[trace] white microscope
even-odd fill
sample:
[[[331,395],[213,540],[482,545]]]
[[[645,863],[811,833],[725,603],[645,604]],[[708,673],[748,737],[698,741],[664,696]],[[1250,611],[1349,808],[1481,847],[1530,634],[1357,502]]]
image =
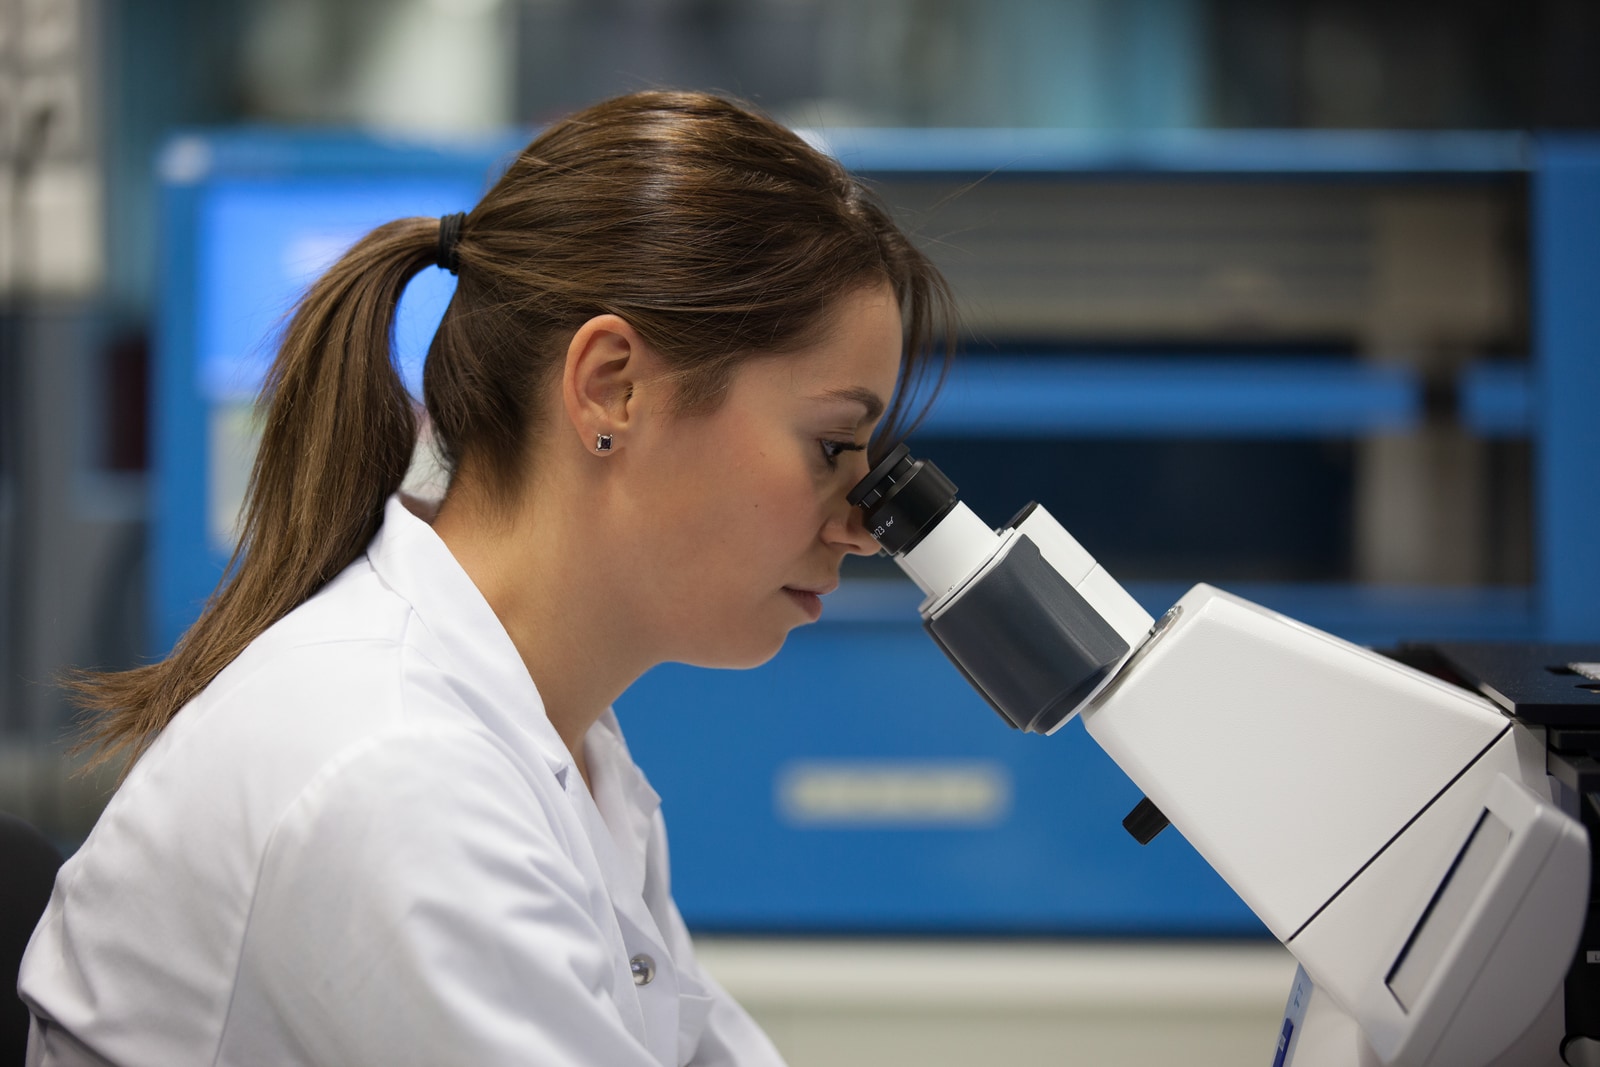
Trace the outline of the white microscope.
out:
[[[1143,843],[1171,822],[1299,960],[1273,1067],[1472,1067],[1598,1064],[1596,1036],[1567,1033],[1562,989],[1586,918],[1591,860],[1587,832],[1563,807],[1546,769],[1544,739],[1476,694],[1207,585],[1196,585],[1156,622],[1042,507],[1031,506],[994,532],[961,503],[949,479],[901,446],[875,466],[850,495],[876,539],[927,596],[919,609],[927,630],[961,672],[1012,727],[1048,735],[1075,716],[1146,796],[1123,824]]]

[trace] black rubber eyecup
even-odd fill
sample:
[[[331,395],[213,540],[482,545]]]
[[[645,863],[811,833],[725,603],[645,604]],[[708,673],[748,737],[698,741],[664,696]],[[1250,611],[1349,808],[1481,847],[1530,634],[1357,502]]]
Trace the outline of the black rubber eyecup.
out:
[[[847,495],[848,503],[863,510],[865,525],[883,549],[893,555],[910,551],[957,503],[957,488],[932,463],[911,458],[908,446],[902,444],[877,464]]]

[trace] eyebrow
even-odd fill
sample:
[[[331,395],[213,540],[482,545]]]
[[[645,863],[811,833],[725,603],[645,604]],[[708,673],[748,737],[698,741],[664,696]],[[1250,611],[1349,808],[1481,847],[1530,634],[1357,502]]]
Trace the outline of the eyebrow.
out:
[[[836,402],[850,402],[859,403],[865,410],[864,421],[876,420],[883,412],[885,407],[884,402],[877,394],[868,389],[859,387],[849,387],[828,390],[816,395],[811,399]]]

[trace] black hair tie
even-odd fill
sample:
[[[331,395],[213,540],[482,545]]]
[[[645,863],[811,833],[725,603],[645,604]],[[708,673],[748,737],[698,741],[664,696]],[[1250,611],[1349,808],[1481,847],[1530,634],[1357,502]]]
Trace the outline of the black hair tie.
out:
[[[439,221],[439,232],[438,245],[435,262],[437,266],[453,274],[457,273],[459,265],[458,246],[466,216],[462,211],[442,216]]]

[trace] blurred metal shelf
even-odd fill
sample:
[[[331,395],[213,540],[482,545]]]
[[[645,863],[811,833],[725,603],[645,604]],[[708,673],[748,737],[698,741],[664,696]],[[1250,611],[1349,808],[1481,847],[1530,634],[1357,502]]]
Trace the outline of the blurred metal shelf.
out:
[[[1288,175],[1371,177],[1387,182],[1409,175],[1467,178],[1512,174],[1529,171],[1534,159],[1533,139],[1515,132],[1436,131],[1420,132],[1337,130],[1163,130],[1108,133],[1020,128],[953,129],[857,128],[807,131],[806,136],[854,170],[870,174],[952,175],[1025,174],[1120,176],[1205,175],[1282,177]]]
[[[1247,359],[1175,357],[1101,358],[1042,353],[1022,357],[971,358],[957,366],[920,430],[923,434],[1006,438],[1052,436],[1177,437],[1213,436],[1294,438],[1409,432],[1426,419],[1425,380],[1413,366],[1291,356],[1252,357]],[[1508,436],[1527,434],[1533,421],[1532,387],[1527,365],[1507,362],[1470,366],[1456,387],[1463,423],[1475,433]]]
[[[1484,437],[1513,437],[1530,435],[1536,429],[1538,413],[1536,383],[1529,364],[1505,361],[1479,362],[1469,367],[1458,383],[1457,400],[1461,422],[1473,432]]]
[[[158,175],[169,191],[221,179],[230,181],[278,178],[298,182],[313,178],[351,177],[372,188],[375,173],[412,180],[438,175],[454,182],[463,178],[492,182],[528,140],[523,132],[445,140],[334,129],[325,130],[243,126],[238,128],[178,131],[165,142],[155,162]]]

